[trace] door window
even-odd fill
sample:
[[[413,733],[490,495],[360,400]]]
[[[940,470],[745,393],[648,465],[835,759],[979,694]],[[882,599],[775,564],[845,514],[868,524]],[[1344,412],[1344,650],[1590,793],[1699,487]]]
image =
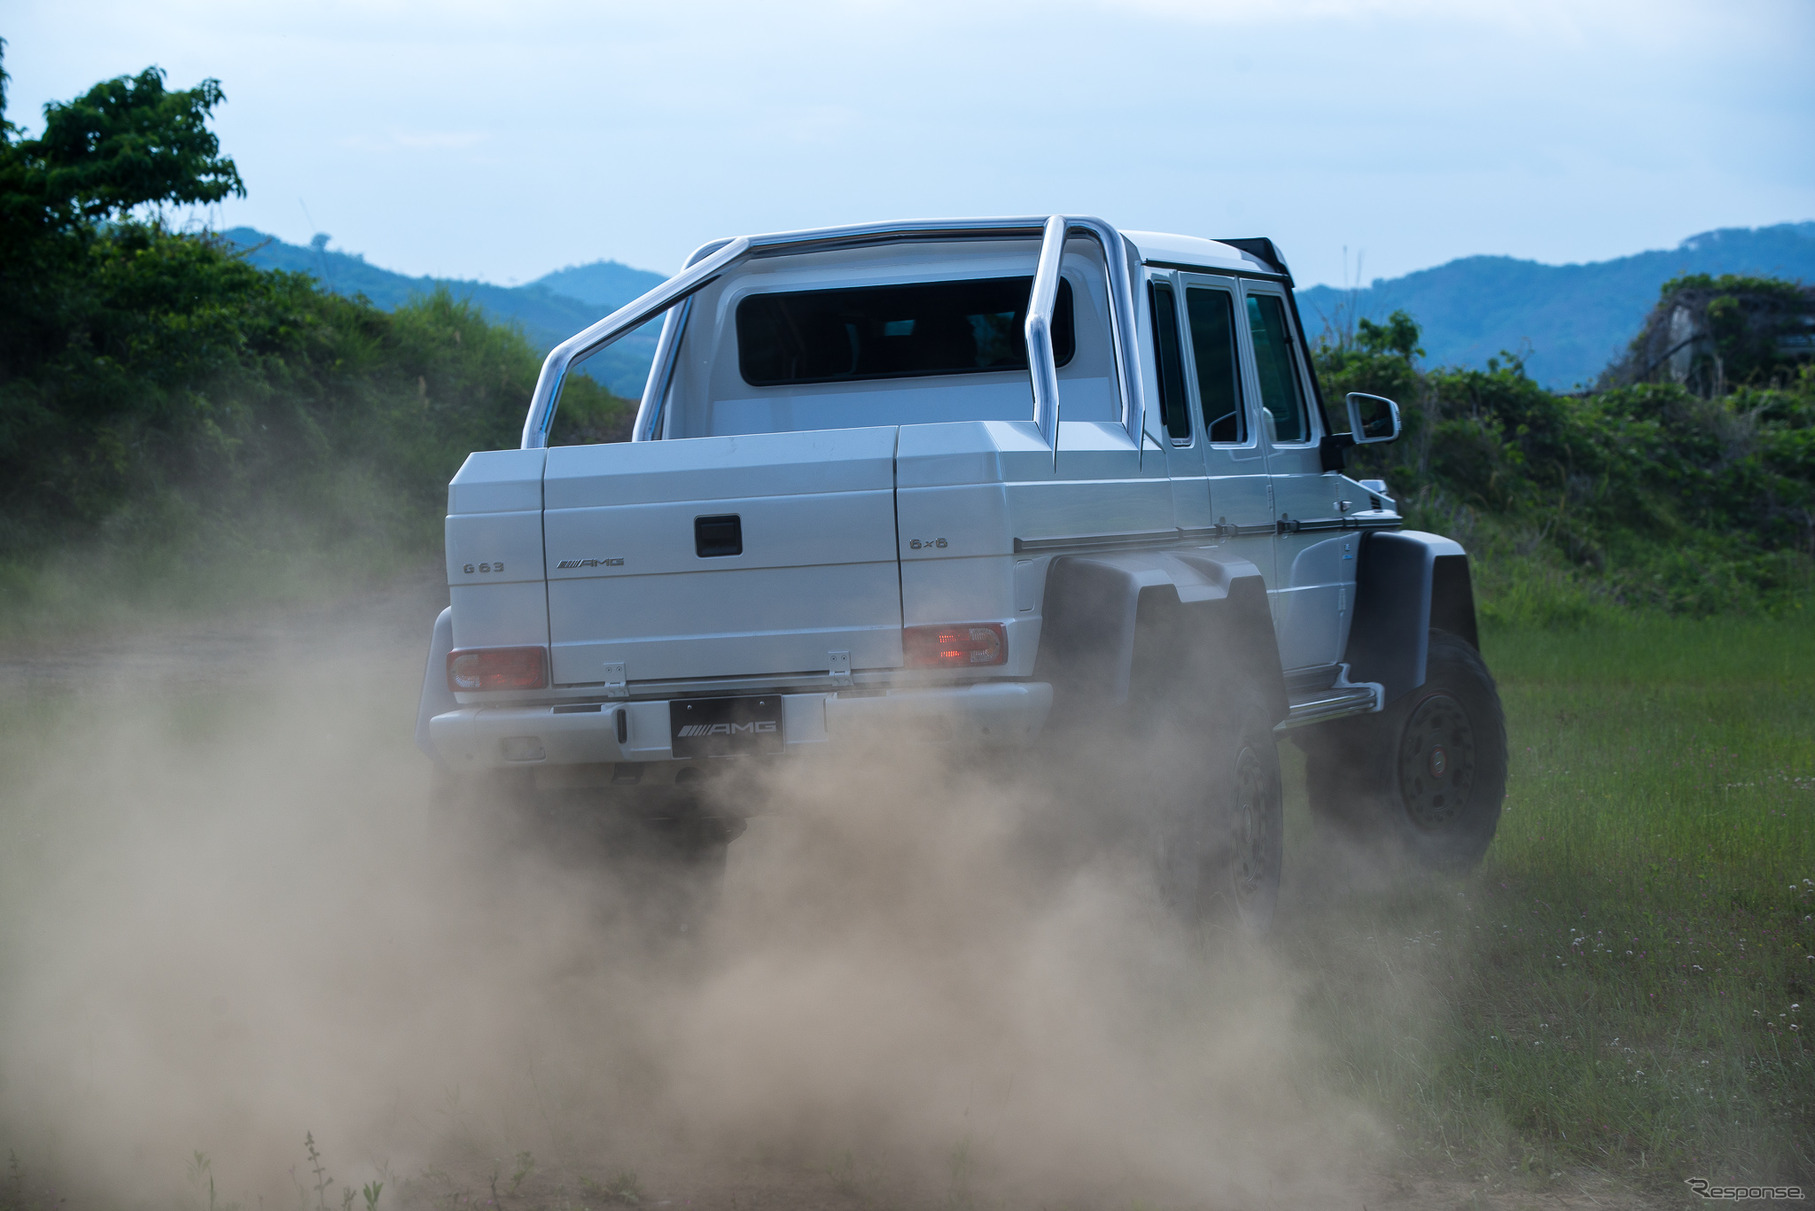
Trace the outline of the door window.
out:
[[[1271,439],[1280,443],[1301,443],[1309,440],[1310,434],[1308,414],[1298,372],[1293,358],[1283,298],[1274,295],[1248,295],[1247,306],[1263,409],[1271,420]]]
[[[1185,396],[1183,362],[1180,348],[1175,298],[1171,286],[1163,282],[1152,282],[1150,288],[1155,337],[1155,350],[1159,376],[1159,398],[1162,422],[1171,440],[1179,444],[1188,444],[1191,437],[1188,407]]]
[[[1194,287],[1187,290],[1187,307],[1201,403],[1208,440],[1220,444],[1243,444],[1248,440],[1239,379],[1239,362],[1236,350],[1232,297],[1227,291]]]

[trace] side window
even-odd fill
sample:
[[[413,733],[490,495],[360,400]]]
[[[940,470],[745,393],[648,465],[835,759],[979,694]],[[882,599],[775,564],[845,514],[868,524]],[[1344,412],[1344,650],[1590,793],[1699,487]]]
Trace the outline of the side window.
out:
[[[1282,443],[1305,442],[1310,436],[1309,422],[1297,368],[1293,360],[1283,299],[1273,295],[1251,295],[1246,299],[1263,407],[1272,420],[1273,439]]]
[[[1163,282],[1152,282],[1150,288],[1159,380],[1159,393],[1162,422],[1171,440],[1180,443],[1189,443],[1191,436],[1188,405],[1185,394],[1183,365],[1180,347],[1176,303],[1171,286]]]
[[[1235,339],[1233,299],[1227,291],[1195,287],[1187,289],[1187,308],[1207,440],[1214,443],[1241,444],[1247,440]]]

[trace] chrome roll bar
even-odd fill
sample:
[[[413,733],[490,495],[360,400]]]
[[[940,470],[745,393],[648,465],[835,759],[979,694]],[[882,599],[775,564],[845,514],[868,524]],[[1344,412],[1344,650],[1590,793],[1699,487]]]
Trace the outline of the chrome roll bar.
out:
[[[672,380],[680,342],[691,310],[692,302],[690,297],[667,311],[652,360],[652,364],[632,427],[632,441],[653,440],[660,422],[662,405]],[[730,241],[721,238],[702,245],[687,258],[684,268],[690,268],[725,246]]]
[[[691,297],[670,308],[666,315],[632,427],[632,441],[652,440],[656,435],[662,404],[672,380],[681,337],[691,311],[692,301]],[[689,266],[712,250],[703,248],[688,261]]]
[[[548,432],[569,367],[576,361],[595,353],[714,281],[724,270],[747,254],[751,245],[748,238],[733,239],[711,255],[553,348],[546,358],[535,387],[521,437],[521,449],[546,448]]]
[[[1052,449],[1054,467],[1057,462],[1059,408],[1056,355],[1052,339],[1051,326],[1056,305],[1063,248],[1067,232],[1065,217],[1054,215],[1044,225],[1041,249],[1031,290],[1024,331],[1034,403],[1034,421],[1042,439]]]
[[[1102,246],[1110,300],[1111,342],[1123,421],[1139,453],[1144,447],[1144,399],[1137,382],[1133,301],[1123,240],[1118,232],[1100,219],[1051,215],[1048,219],[1014,218],[857,225],[744,237],[706,245],[695,252],[682,272],[550,350],[540,372],[522,432],[521,449],[545,448],[561,389],[571,367],[662,313],[668,312],[633,430],[635,437],[650,438],[669,382],[690,298],[744,258],[801,253],[905,241],[1041,235],[1042,242],[1024,333],[1028,348],[1036,427],[1057,458],[1059,406],[1056,361],[1050,336],[1064,242],[1074,231],[1091,236]]]
[[[1053,215],[1043,225],[1042,245],[1024,328],[1034,400],[1034,421],[1057,466],[1060,410],[1056,357],[1052,343],[1051,326],[1057,300],[1060,264],[1066,239],[1075,231],[1090,236],[1101,245],[1109,294],[1111,338],[1118,396],[1122,405],[1122,420],[1140,458],[1144,449],[1144,392],[1138,389],[1133,297],[1122,236],[1102,219]]]

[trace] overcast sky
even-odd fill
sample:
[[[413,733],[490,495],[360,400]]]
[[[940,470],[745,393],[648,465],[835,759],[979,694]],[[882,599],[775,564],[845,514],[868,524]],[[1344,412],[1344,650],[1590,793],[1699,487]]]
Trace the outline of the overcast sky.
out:
[[[1808,0],[1436,3],[1425,0],[1123,0],[616,4],[555,0],[428,3],[399,0],[4,0],[10,119],[36,131],[45,101],[73,97],[98,80],[159,64],[179,88],[216,76],[228,95],[216,126],[250,191],[214,217],[304,243],[315,231],[389,269],[512,283],[600,257],[673,272],[693,247],[713,236],[874,219],[963,214],[1092,213],[1129,228],[1275,237],[1302,283],[1395,275],[1481,252],[1568,263],[1669,246],[1701,230],[1815,218],[1815,4]]]

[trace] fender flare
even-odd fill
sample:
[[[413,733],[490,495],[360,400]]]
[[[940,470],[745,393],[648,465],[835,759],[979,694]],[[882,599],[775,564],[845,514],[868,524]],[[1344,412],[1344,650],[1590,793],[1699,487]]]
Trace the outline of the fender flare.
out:
[[[1355,608],[1345,655],[1351,681],[1381,683],[1385,702],[1391,703],[1425,683],[1430,629],[1437,628],[1456,635],[1480,650],[1468,555],[1460,544],[1439,535],[1416,531],[1376,531],[1363,536],[1358,559]]]
[[[1215,668],[1230,669],[1256,686],[1276,724],[1286,716],[1287,697],[1264,581],[1257,567],[1245,559],[1195,552],[1125,552],[1056,557],[1047,571],[1040,643],[1034,676],[1054,684],[1055,710],[1071,715],[1104,705],[1127,703],[1138,669],[1177,669],[1186,648],[1206,644]]]
[[[417,747],[438,764],[442,764],[442,759],[434,746],[430,733],[430,720],[437,715],[456,709],[458,704],[447,684],[447,658],[452,649],[452,610],[450,605],[440,612],[433,627],[421,691],[414,738]]]

